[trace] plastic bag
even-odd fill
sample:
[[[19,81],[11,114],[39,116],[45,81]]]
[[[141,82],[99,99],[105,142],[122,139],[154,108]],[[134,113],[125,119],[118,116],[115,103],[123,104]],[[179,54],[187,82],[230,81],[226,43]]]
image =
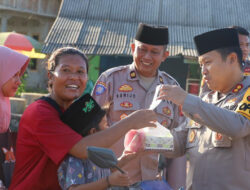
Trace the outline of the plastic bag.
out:
[[[124,146],[126,151],[139,152],[137,151],[144,150],[165,150],[172,151],[174,148],[173,137],[169,130],[163,126],[158,122],[156,122],[156,127],[146,127],[142,129],[136,130],[131,130],[125,135]]]

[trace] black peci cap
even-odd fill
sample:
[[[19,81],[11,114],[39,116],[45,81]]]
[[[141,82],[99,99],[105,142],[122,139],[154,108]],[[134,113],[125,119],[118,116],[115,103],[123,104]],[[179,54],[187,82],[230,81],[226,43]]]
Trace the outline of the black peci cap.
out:
[[[232,28],[222,28],[224,29],[219,29],[211,31],[198,35],[194,37],[194,41],[199,55],[205,54],[206,53],[210,51],[222,48],[231,47],[240,47],[239,43],[238,34],[236,30]]]
[[[167,45],[168,43],[168,28],[166,27],[161,26],[155,27],[157,26],[151,26],[146,24],[140,23],[138,27],[137,32],[135,38],[135,40],[139,41],[143,43],[154,45]]]
[[[91,125],[89,125],[94,119],[96,123],[99,123],[105,114],[105,111],[101,109],[101,108],[97,102],[89,95],[91,94],[85,94],[85,95],[81,97],[71,104],[67,110],[61,115],[61,120],[72,128],[76,132],[81,134],[85,133],[90,130]]]

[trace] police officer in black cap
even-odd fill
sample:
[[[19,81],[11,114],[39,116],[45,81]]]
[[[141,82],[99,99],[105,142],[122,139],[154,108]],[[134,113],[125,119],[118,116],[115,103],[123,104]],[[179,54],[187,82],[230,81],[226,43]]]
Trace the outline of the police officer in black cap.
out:
[[[237,190],[247,190],[250,186],[250,120],[250,77],[243,74],[242,68],[242,55],[236,29],[226,28],[212,31],[195,36],[194,40],[196,45],[199,56],[199,63],[201,67],[203,76],[208,86],[212,91],[207,93],[202,99],[196,96],[189,94],[179,87],[172,85],[166,85],[161,89],[160,98],[169,100],[178,105],[182,106],[184,113],[191,119],[187,127],[175,133],[176,146],[176,150],[180,154],[185,152],[189,155],[190,163],[190,167],[187,178],[187,190]]]
[[[180,85],[171,76],[164,72],[159,70],[161,63],[165,61],[169,53],[166,49],[169,40],[168,35],[168,28],[164,27],[154,26],[140,23],[138,27],[134,42],[131,47],[133,58],[133,63],[129,65],[112,68],[102,73],[95,85],[92,95],[101,106],[107,104],[111,105],[107,113],[109,124],[110,125],[120,120],[138,109],[147,108],[151,105],[154,95],[156,87],[161,84],[165,84]],[[167,190],[158,170],[158,153],[148,155],[143,155],[139,156],[123,168],[128,172],[133,182],[138,182],[143,181],[142,184],[149,182],[152,182],[153,189],[162,189]],[[160,104],[155,110],[157,114],[159,123],[172,130],[177,127],[187,119],[181,114],[179,107],[167,101]],[[168,169],[168,181],[173,188],[176,189],[185,184],[186,168],[186,159],[184,157],[175,159],[172,161]],[[125,138],[121,138],[112,148],[118,157],[120,156],[124,148],[123,142]]]

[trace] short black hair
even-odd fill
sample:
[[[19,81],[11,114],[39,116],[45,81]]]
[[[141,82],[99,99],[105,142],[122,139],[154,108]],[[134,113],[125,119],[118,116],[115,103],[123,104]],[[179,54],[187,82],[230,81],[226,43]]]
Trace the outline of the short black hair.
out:
[[[106,114],[106,110],[105,112],[102,108],[98,113],[96,113],[95,117],[91,121],[90,120],[88,124],[84,126],[82,132],[81,130],[79,134],[83,136],[84,137],[89,135],[91,129],[94,128],[98,131],[100,130],[100,126],[99,125],[103,118]]]
[[[239,64],[241,69],[243,69],[242,60],[242,52],[240,48],[241,47],[234,46],[232,47],[227,47],[214,50],[217,51],[221,56],[223,60],[226,60],[227,56],[232,53],[236,53]]]
[[[237,29],[235,30],[239,33],[238,34],[249,36],[249,32],[244,28],[240,26],[239,26],[234,25],[229,28],[232,28]]]

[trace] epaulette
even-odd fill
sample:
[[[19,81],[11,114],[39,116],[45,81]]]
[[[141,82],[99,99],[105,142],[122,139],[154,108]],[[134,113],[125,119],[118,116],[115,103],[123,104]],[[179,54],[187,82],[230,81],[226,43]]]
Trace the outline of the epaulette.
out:
[[[158,71],[160,72],[160,76],[161,75],[167,76],[165,77],[167,78],[172,81],[173,81],[173,84],[176,85],[180,86],[178,82],[175,80],[177,79],[175,79],[170,75],[167,73],[163,71]]]
[[[119,66],[111,68],[103,72],[102,75],[105,75],[107,77],[113,73],[123,70],[129,67],[129,65],[122,65],[124,66]]]

